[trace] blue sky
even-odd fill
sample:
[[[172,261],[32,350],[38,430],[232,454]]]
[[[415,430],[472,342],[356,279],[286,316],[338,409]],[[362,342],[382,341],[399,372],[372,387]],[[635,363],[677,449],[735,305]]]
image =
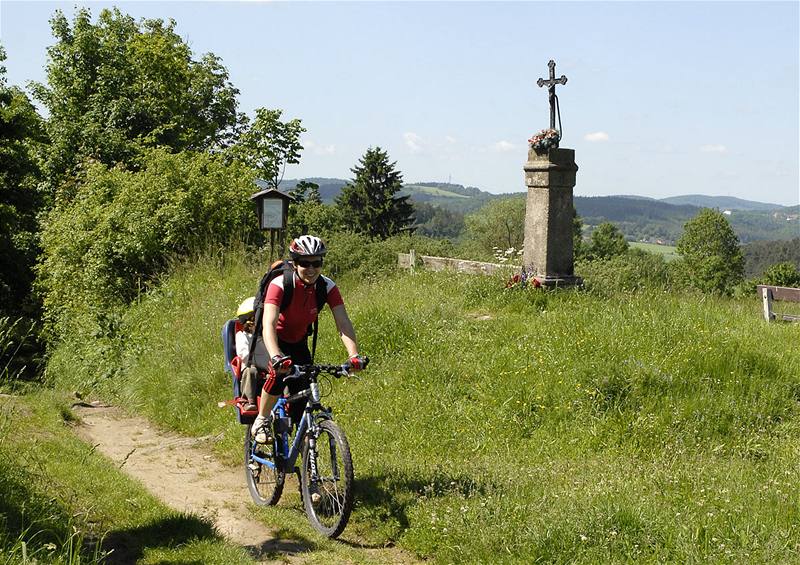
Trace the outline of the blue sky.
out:
[[[528,137],[550,124],[546,89],[535,86],[538,77],[546,77],[548,59],[556,60],[556,76],[567,75],[568,84],[558,88],[564,132],[562,147],[574,148],[579,168],[575,195],[632,194],[657,197],[696,193],[731,196],[787,205],[800,204],[798,161],[800,129],[800,2],[402,2],[117,2],[119,9],[136,17],[172,18],[197,57],[209,51],[221,57],[240,93],[240,109],[251,115],[256,107],[282,108],[285,118],[301,118],[306,129],[302,164],[287,169],[286,178],[313,176],[351,178],[350,169],[370,145],[386,148],[407,182],[449,180],[497,193],[522,191]],[[8,82],[22,86],[29,80],[43,80],[47,46],[54,42],[47,21],[57,7],[71,17],[74,5],[87,5],[95,15],[110,2],[0,2],[0,38],[7,51]]]

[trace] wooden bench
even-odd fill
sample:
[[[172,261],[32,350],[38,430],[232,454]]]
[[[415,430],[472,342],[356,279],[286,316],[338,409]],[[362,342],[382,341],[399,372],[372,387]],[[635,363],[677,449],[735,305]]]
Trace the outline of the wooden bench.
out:
[[[764,317],[769,322],[777,319],[791,321],[795,322],[800,321],[800,315],[794,314],[787,314],[777,313],[773,311],[773,301],[783,301],[800,303],[800,288],[781,287],[765,285],[757,285],[758,292],[762,298]]]

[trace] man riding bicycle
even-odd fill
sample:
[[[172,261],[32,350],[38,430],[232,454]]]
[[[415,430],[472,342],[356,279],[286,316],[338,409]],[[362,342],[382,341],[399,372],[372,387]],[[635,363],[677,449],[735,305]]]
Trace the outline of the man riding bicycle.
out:
[[[263,339],[270,357],[269,372],[260,398],[259,413],[252,426],[252,432],[257,442],[266,444],[269,436],[271,411],[284,389],[284,378],[294,364],[303,365],[312,363],[312,356],[308,346],[308,326],[317,319],[318,313],[316,293],[316,283],[321,276],[326,286],[326,302],[330,307],[341,339],[347,351],[351,368],[356,371],[363,368],[365,361],[359,354],[355,331],[345,308],[339,289],[331,279],[321,275],[321,269],[327,250],[323,241],[316,236],[302,235],[291,242],[289,252],[294,271],[292,278],[293,290],[291,301],[282,313],[280,309],[284,291],[284,277],[276,277],[269,283],[264,300],[263,329]],[[290,394],[302,389],[307,385],[297,382],[288,382]],[[302,409],[302,405],[292,409],[294,422]]]

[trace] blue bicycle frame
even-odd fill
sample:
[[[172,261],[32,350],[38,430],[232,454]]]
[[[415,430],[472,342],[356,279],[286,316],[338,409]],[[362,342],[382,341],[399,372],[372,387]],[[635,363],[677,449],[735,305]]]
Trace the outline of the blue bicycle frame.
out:
[[[261,457],[251,449],[251,456],[253,460],[269,468],[290,473],[295,471],[295,463],[301,452],[303,440],[313,421],[312,404],[308,402],[290,448],[288,444],[290,425],[274,438],[274,445],[277,454],[280,454],[280,460],[277,462]],[[287,398],[282,397],[277,400],[272,412],[274,419],[285,417],[288,421],[287,408]],[[329,420],[330,414],[322,408],[317,415]]]

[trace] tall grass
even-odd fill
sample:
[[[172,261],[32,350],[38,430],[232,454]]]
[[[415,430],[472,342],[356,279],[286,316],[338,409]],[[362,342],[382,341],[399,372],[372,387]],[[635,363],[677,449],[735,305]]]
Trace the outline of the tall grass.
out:
[[[505,290],[500,279],[445,273],[393,274],[365,281],[339,280],[363,350],[373,361],[361,379],[329,384],[326,399],[350,438],[356,467],[357,503],[349,531],[378,543],[391,541],[438,562],[544,562],[553,563],[642,562],[795,562],[800,560],[800,489],[795,479],[800,457],[796,446],[800,437],[800,326],[763,324],[758,299],[740,300],[674,294],[648,284],[614,292],[589,283],[590,292]],[[126,337],[119,378],[108,381],[105,391],[161,423],[190,434],[225,433],[220,448],[230,462],[238,463],[241,434],[230,410],[216,409],[216,402],[230,396],[230,384],[223,372],[219,328],[252,289],[263,267],[234,252],[222,258],[208,258],[182,268],[127,313],[122,321]],[[337,362],[345,355],[328,313],[324,315],[317,358]],[[288,509],[266,511],[267,520],[296,520]]]
[[[0,316],[0,389],[13,390],[23,385],[20,380],[28,370],[26,362],[31,360],[30,353],[24,350],[29,341],[33,341],[33,329],[26,319],[22,318],[13,319],[6,316]]]

